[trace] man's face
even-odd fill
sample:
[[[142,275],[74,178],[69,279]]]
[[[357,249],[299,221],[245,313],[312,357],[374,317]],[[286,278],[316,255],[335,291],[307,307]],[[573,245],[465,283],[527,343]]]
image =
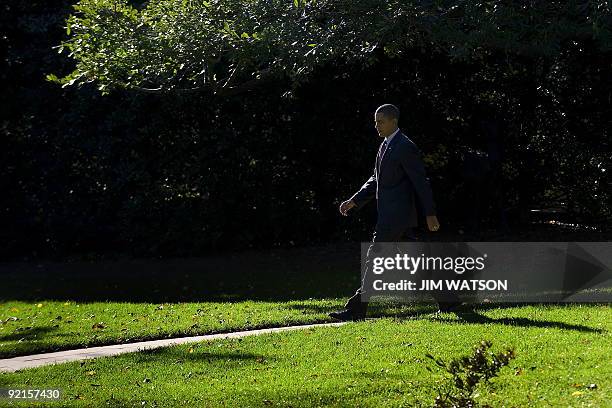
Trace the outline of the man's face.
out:
[[[390,135],[397,127],[397,120],[388,117],[381,113],[375,113],[375,127],[380,137],[386,137]]]

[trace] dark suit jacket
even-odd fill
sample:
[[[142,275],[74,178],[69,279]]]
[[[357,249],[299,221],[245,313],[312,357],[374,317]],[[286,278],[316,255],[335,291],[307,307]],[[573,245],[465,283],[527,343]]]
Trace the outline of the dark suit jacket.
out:
[[[435,206],[430,185],[421,157],[421,153],[417,146],[404,134],[400,131],[394,136],[386,150],[378,167],[376,159],[373,174],[351,198],[359,209],[372,199],[376,197],[378,214],[377,227],[393,226],[398,227],[414,227],[418,225],[420,215],[435,215]],[[423,212],[417,215],[417,211]]]

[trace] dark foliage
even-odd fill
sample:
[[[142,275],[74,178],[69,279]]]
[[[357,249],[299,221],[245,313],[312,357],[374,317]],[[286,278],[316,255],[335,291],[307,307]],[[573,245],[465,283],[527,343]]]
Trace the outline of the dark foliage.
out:
[[[2,7],[1,25],[3,102],[0,110],[3,141],[0,212],[2,256],[62,256],[73,253],[121,251],[135,255],[194,255],[213,250],[368,239],[375,208],[348,219],[337,216],[337,205],[356,190],[371,172],[378,141],[373,126],[373,112],[380,103],[397,103],[402,111],[401,127],[423,150],[442,223],[450,229],[480,219],[494,227],[525,220],[529,209],[551,206],[562,208],[572,220],[608,225],[611,215],[610,140],[612,53],[595,45],[594,40],[580,35],[561,44],[555,55],[524,55],[495,50],[479,53],[478,58],[454,59],[442,50],[414,47],[392,56],[380,52],[370,65],[338,62],[322,64],[296,86],[278,77],[261,88],[226,97],[205,91],[153,94],[117,90],[103,96],[92,86],[63,88],[44,80],[47,73],[71,71],[71,65],[53,49],[64,37],[64,20],[71,11],[70,1],[49,2],[16,0]]]

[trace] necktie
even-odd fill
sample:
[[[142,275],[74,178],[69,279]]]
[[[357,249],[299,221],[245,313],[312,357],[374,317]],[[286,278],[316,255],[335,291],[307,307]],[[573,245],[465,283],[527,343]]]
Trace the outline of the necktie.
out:
[[[382,144],[378,154],[377,161],[377,168],[379,169],[380,167],[380,163],[386,149],[387,143],[387,139],[385,139]]]

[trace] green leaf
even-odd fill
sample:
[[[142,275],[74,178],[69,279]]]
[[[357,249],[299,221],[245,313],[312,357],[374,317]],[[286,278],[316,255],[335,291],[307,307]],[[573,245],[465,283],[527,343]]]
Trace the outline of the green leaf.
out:
[[[47,81],[58,83],[60,82],[58,77],[54,74],[47,74],[45,78],[46,78]]]

